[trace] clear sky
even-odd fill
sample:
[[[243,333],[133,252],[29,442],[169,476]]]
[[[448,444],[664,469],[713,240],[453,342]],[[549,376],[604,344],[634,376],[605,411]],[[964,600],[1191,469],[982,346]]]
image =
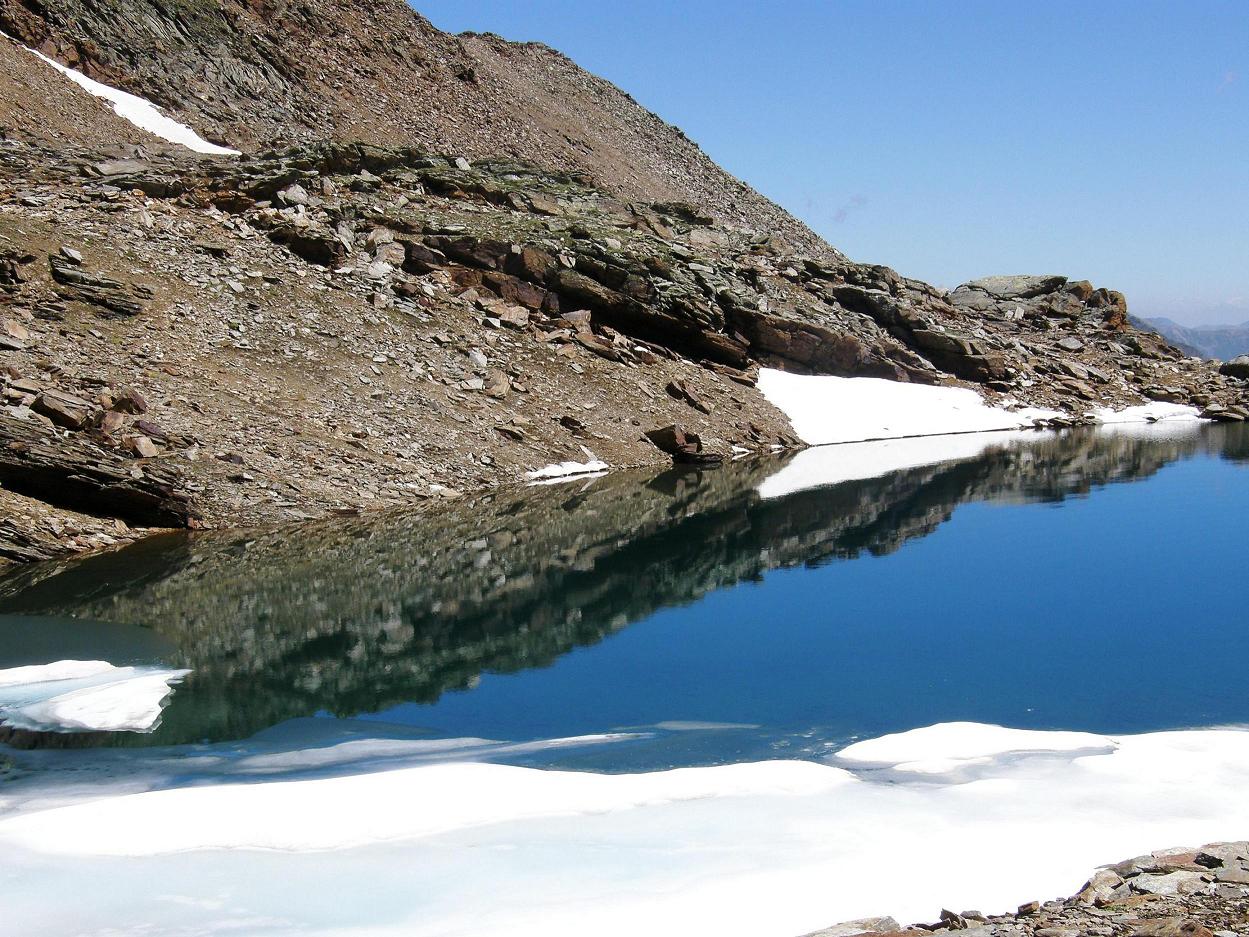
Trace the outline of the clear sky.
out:
[[[725,168],[790,210],[854,259],[889,264],[904,273],[946,286],[995,273],[1064,273],[1126,292],[1132,312],[1190,323],[1249,321],[1249,2],[1114,0],[1040,3],[891,0],[752,2],[745,0],[471,0],[413,0],[417,9],[446,31],[492,31],[510,39],[543,41],[631,93],[639,102],[682,129]]]

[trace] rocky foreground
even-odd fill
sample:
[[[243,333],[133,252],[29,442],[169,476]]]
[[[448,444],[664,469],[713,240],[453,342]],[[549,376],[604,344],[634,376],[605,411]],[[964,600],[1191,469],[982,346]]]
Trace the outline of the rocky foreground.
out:
[[[942,911],[938,922],[902,927],[890,917],[847,922],[812,933],[806,937],[877,937],[957,932],[966,937],[1241,937],[1249,932],[1249,842],[1214,843],[1198,848],[1166,849],[1098,869],[1078,893],[1067,899],[1027,902],[1013,914],[986,916],[975,910]]]

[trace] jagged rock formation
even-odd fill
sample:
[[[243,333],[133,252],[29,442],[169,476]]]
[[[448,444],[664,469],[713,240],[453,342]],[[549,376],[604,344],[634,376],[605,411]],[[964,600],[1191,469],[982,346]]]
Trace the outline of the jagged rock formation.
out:
[[[22,570],[0,582],[0,612],[75,616],[151,627],[177,645],[176,665],[195,668],[154,736],[116,740],[124,745],[242,737],[280,720],[324,710],[348,716],[408,701],[432,701],[447,690],[467,687],[485,670],[506,672],[546,664],[578,645],[593,643],[665,606],[690,602],[715,589],[758,578],[768,570],[872,553],[883,554],[936,530],[961,503],[979,500],[1057,500],[1121,478],[1143,477],[1205,445],[1238,452],[1247,433],[1242,425],[1217,436],[1194,434],[1164,442],[1088,431],[995,446],[980,457],[761,501],[755,487],[779,466],[774,462],[739,464],[705,472],[613,473],[584,490],[556,488],[473,495],[434,514],[351,519],[268,532],[219,534],[139,544],[128,551]],[[19,744],[74,744],[73,739],[16,735]],[[635,588],[643,569],[649,588]]]
[[[1056,900],[1032,901],[1020,906],[1016,913],[986,916],[978,911],[942,911],[939,921],[902,928],[893,918],[886,917],[847,922],[806,935],[812,937],[910,937],[957,932],[962,937],[1046,937],[1057,935],[1112,937],[1238,937],[1249,923],[1249,842],[1241,841],[1164,849],[1097,869],[1076,896]]]

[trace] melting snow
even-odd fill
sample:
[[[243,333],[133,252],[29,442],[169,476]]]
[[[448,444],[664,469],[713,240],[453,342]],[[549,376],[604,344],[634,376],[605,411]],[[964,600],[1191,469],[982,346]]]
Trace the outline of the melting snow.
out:
[[[1012,410],[989,406],[976,391],[967,388],[930,386],[878,379],[799,375],[771,369],[761,369],[757,386],[768,400],[788,416],[797,434],[808,444],[815,445],[895,438],[1030,428],[1037,419],[1064,415],[1057,411],[1025,407]],[[1175,404],[1154,403],[1117,410],[1108,407],[1092,411],[1100,423],[1200,419],[1195,408]]]
[[[1161,421],[1174,422],[1200,422],[1201,418],[1197,409],[1193,407],[1179,404],[1160,402],[1152,402],[1118,410],[1111,408],[1097,408],[1093,412],[1097,420],[1104,424],[1136,423]]]
[[[548,465],[542,468],[526,473],[526,477],[533,483],[542,483],[547,480],[562,480],[574,477],[595,474],[600,475],[608,470],[608,464],[598,459],[591,458],[585,462],[569,461]]]
[[[396,935],[621,935],[694,932],[746,937],[791,937],[842,920],[889,913],[902,920],[934,919],[944,902],[996,913],[1028,900],[1073,893],[1094,866],[1167,845],[1194,844],[1238,835],[1249,826],[1249,730],[1211,729],[1112,737],[1082,733],[1025,731],[964,723],[933,726],[852,745],[828,764],[785,760],[627,775],[609,775],[476,763],[437,764],[355,774],[271,783],[206,783],[189,769],[171,788],[23,812],[0,822],[0,876],[7,882],[6,923],[17,935],[139,926],[153,934],[213,931],[249,920],[249,932]],[[900,863],[925,870],[901,889],[888,871]],[[72,873],[77,912],[55,902]],[[367,891],[368,901],[341,900]]]
[[[27,50],[60,72],[73,82],[92,95],[109,101],[118,115],[137,127],[171,143],[179,144],[195,152],[206,154],[227,155],[239,155],[239,151],[214,144],[200,137],[193,129],[170,118],[162,113],[158,107],[147,100],[96,81],[32,49]]]
[[[116,667],[104,661],[61,661],[52,664],[20,667],[0,670],[0,723],[16,728],[37,731],[150,731],[158,724],[164,703],[172,692],[172,685],[190,672],[149,667]]]
[[[761,369],[757,386],[769,401],[788,416],[797,434],[807,443],[814,445],[891,438],[1029,428],[1035,419],[1060,415],[1057,411],[1028,408],[1009,411],[988,406],[976,391],[967,388],[930,386],[879,379],[799,375],[772,369]]]

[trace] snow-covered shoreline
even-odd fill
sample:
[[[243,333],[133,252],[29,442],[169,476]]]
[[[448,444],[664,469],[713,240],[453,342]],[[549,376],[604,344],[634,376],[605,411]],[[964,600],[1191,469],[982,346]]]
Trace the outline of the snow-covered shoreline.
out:
[[[851,744],[826,763],[784,760],[614,775],[460,761],[353,773],[349,761],[330,777],[272,783],[204,783],[190,770],[170,788],[29,810],[0,821],[0,870],[9,882],[15,935],[38,919],[45,935],[72,932],[47,917],[48,889],[63,887],[62,869],[88,876],[92,919],[123,927],[141,918],[154,934],[171,933],[189,921],[208,929],[247,919],[263,933],[478,935],[678,933],[693,929],[725,935],[791,937],[837,921],[888,913],[901,920],[933,919],[944,902],[998,912],[1035,897],[1073,893],[1093,866],[1169,843],[1217,840],[1249,827],[1249,805],[1238,794],[1249,781],[1249,730],[1211,729],[1114,736],[949,723]],[[367,882],[372,899],[332,913],[308,895],[356,890]],[[902,889],[883,870],[901,856],[927,870]],[[211,904],[202,903],[204,881],[214,881]]]
[[[1041,420],[1064,416],[1059,411],[1021,406],[1011,409],[989,406],[976,391],[968,388],[931,386],[871,378],[802,375],[766,368],[759,372],[758,387],[763,396],[787,416],[801,440],[813,446],[892,439],[1031,429]],[[1197,409],[1182,405],[1156,402],[1123,409],[1095,408],[1090,412],[1100,424],[1147,422],[1166,420],[1199,421]]]

